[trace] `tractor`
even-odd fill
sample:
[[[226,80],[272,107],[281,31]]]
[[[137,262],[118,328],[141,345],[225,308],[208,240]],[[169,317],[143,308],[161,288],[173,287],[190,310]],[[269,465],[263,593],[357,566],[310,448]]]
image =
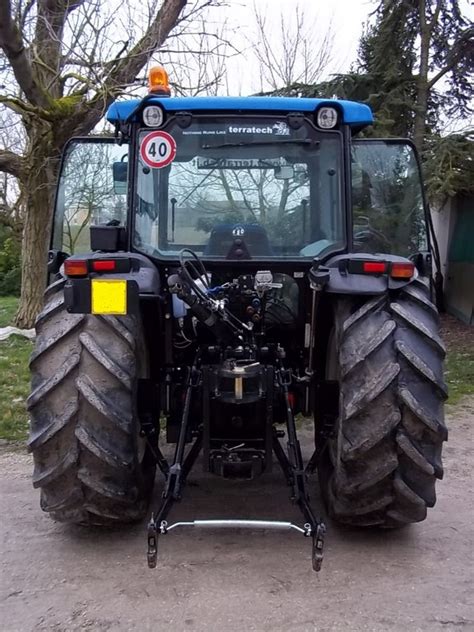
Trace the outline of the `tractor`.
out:
[[[31,358],[32,387],[28,402],[31,419],[29,446],[34,458],[33,486],[41,491],[41,508],[60,522],[107,527],[147,519],[147,560],[150,568],[156,567],[158,538],[180,527],[285,530],[311,539],[313,569],[321,568],[326,527],[309,497],[317,478],[326,512],[332,520],[356,527],[396,528],[424,520],[435,501],[435,481],[443,476],[441,452],[447,433],[442,410],[447,393],[442,368],[445,351],[440,335],[433,278],[436,244],[421,180],[419,160],[412,142],[401,139],[375,139],[360,133],[374,122],[369,106],[348,100],[263,96],[235,97],[171,97],[165,69],[153,66],[149,75],[149,93],[142,99],[116,101],[106,112],[115,134],[71,139],[64,150],[56,196],[44,307],[36,321],[36,345]],[[199,464],[207,473],[236,481],[254,479],[280,466],[303,517],[300,523],[278,520],[225,519],[204,514],[189,522],[168,522],[193,467]],[[308,417],[314,427],[314,454],[304,462],[295,420]],[[149,509],[157,467],[164,477],[163,494],[151,513]]]

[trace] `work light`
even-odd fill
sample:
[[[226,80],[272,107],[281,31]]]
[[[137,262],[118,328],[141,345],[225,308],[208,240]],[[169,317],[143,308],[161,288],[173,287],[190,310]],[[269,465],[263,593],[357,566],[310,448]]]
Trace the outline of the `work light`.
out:
[[[323,107],[318,110],[317,115],[316,121],[318,126],[323,129],[330,129],[334,128],[337,124],[338,120],[338,114],[336,109],[331,107]]]
[[[151,127],[159,127],[163,124],[164,116],[163,110],[158,106],[152,105],[144,108],[143,113],[143,121],[146,126]]]

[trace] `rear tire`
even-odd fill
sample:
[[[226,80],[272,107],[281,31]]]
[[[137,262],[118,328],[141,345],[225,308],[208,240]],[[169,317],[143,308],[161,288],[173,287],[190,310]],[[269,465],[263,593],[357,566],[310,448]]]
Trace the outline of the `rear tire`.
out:
[[[339,522],[357,526],[395,527],[424,520],[428,508],[436,502],[435,481],[443,476],[441,456],[442,444],[448,437],[443,415],[443,403],[447,395],[442,368],[445,351],[438,334],[439,327],[437,310],[430,300],[429,286],[419,278],[395,294],[373,297],[355,309],[353,299],[340,299],[336,307],[336,339],[339,379],[339,412],[334,435],[328,442],[326,454],[322,460],[320,480],[330,515]]]
[[[139,436],[140,428],[136,404],[137,381],[146,367],[139,319],[131,316],[118,317],[71,314],[65,310],[63,290],[65,281],[61,279],[50,285],[45,294],[45,307],[38,317],[36,346],[31,358],[32,390],[28,402],[31,418],[29,446],[34,458],[33,486],[41,489],[41,507],[55,519],[64,522],[101,525],[132,522],[144,517],[153,485],[155,466],[148,450]]]

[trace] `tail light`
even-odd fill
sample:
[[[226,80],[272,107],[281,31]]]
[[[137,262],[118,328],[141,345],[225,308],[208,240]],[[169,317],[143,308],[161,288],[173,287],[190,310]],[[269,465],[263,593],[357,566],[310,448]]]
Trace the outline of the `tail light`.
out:
[[[350,259],[346,264],[346,271],[352,274],[374,274],[378,275],[387,273],[388,269],[388,265],[387,261],[375,260]]]
[[[64,271],[67,276],[86,276],[88,273],[88,260],[67,259],[64,263]]]
[[[106,260],[92,260],[92,270],[96,272],[112,272],[116,271],[117,266],[115,260],[110,259]]]
[[[69,277],[73,277],[86,276],[90,273],[128,273],[131,269],[131,262],[129,258],[123,257],[115,259],[93,259],[95,258],[81,260],[72,258],[67,259],[64,263],[64,272]]]
[[[347,261],[345,271],[346,271],[352,274],[369,274],[374,275],[389,274],[392,279],[408,279],[412,278],[415,272],[415,267],[414,263],[408,261],[394,262],[372,260],[352,259]],[[344,266],[344,261],[340,265]],[[345,270],[343,266],[341,270]]]
[[[409,262],[395,262],[391,264],[390,272],[390,276],[395,279],[404,279],[411,278],[414,274],[415,267],[413,263]]]
[[[369,261],[365,261],[363,264],[363,272],[371,274],[382,274],[387,272],[387,266],[386,262]]]

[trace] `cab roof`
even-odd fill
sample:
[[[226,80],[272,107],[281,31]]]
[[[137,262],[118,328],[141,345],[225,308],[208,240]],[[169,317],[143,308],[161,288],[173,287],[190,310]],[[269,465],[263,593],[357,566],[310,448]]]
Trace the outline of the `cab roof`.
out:
[[[237,97],[157,97],[152,96],[142,100],[138,99],[114,102],[109,108],[106,115],[108,121],[115,124],[120,122],[133,121],[136,113],[143,105],[159,104],[166,112],[188,111],[193,112],[211,112],[216,111],[233,113],[270,112],[274,113],[305,112],[313,112],[321,106],[334,106],[342,113],[342,123],[359,129],[374,122],[372,112],[368,105],[346,100],[288,97],[259,96]]]

